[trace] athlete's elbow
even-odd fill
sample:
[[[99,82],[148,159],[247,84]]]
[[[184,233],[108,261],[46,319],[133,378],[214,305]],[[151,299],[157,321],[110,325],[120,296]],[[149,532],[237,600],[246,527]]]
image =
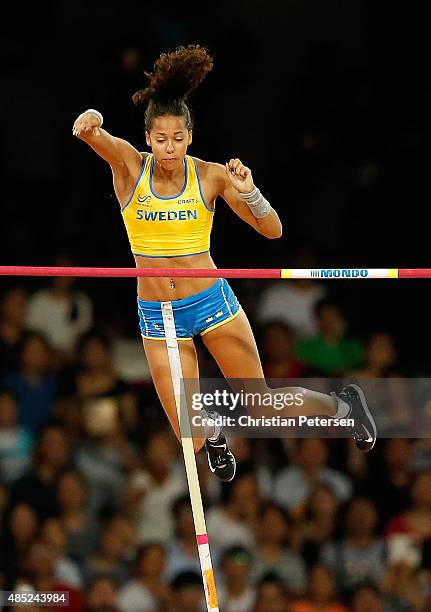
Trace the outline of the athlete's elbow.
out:
[[[273,214],[257,220],[257,224],[256,228],[261,234],[267,238],[272,239],[276,239],[282,237],[282,225],[280,220],[276,214]]]
[[[271,229],[270,231],[265,233],[265,236],[270,239],[277,239],[282,237],[283,230],[281,224],[280,225],[276,227]]]

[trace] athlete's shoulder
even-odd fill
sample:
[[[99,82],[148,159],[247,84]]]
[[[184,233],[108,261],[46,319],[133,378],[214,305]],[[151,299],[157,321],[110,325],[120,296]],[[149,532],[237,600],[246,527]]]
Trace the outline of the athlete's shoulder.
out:
[[[209,181],[213,183],[223,183],[225,179],[225,169],[223,165],[218,163],[205,161],[195,157],[191,157],[195,162],[202,180]]]
[[[151,153],[144,151],[145,152],[140,152],[142,163],[142,165],[144,165],[147,159],[151,154]]]

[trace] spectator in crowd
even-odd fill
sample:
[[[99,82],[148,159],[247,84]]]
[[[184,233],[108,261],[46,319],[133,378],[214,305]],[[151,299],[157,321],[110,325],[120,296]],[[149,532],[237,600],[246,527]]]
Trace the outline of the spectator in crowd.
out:
[[[358,340],[347,335],[347,323],[338,305],[334,302],[325,298],[316,303],[315,311],[318,327],[317,335],[298,341],[296,349],[298,358],[307,366],[315,372],[325,375],[340,375],[361,365],[363,361],[363,349],[361,344]]]
[[[20,368],[3,378],[3,385],[13,393],[17,400],[19,421],[22,425],[36,431],[48,422],[52,414],[57,388],[57,382],[50,372],[50,348],[44,337],[39,334],[32,332],[23,337],[20,350]]]
[[[93,329],[79,337],[76,350],[78,367],[64,375],[61,389],[62,397],[77,397],[83,400],[88,400],[98,398],[114,398],[119,406],[121,416],[126,425],[134,426],[136,422],[136,399],[129,386],[120,376],[116,369],[113,361],[111,344],[106,334]]]
[[[0,377],[19,369],[20,362],[20,348],[25,330],[25,323],[27,308],[27,295],[25,290],[21,287],[12,287],[6,291],[1,300],[0,305]]]
[[[246,438],[242,436],[232,437],[230,444],[231,450],[235,457],[237,466],[236,471],[236,477],[252,473],[256,476],[257,480],[259,495],[263,497],[271,497],[272,493],[272,472],[267,461],[262,459],[266,457],[266,442],[264,439],[250,438]],[[222,485],[216,489],[218,492],[230,488],[231,483],[222,483],[218,480],[211,478],[211,484],[218,484]]]
[[[373,583],[368,583],[366,584],[360,585],[354,589],[351,598],[351,612],[386,612],[385,610],[383,597],[378,587]],[[401,610],[393,611],[396,612],[402,612]]]
[[[295,339],[292,330],[286,323],[279,321],[272,321],[265,326],[262,332],[261,350],[262,356],[262,365],[266,379],[273,379],[297,378],[301,376],[303,372],[303,367],[297,358],[295,352]]]
[[[184,572],[176,576],[171,583],[172,597],[170,608],[167,610],[170,612],[183,612],[187,609],[187,612],[204,612],[206,607],[202,585],[202,576],[193,572]]]
[[[136,577],[130,580],[120,589],[119,598],[119,608],[120,612],[157,612],[160,610],[168,610],[172,596],[169,588],[164,578],[166,562],[166,553],[163,545],[155,543],[150,543],[142,545],[138,551],[136,561]]]
[[[293,521],[285,510],[272,502],[267,502],[261,507],[257,529],[257,545],[253,566],[252,577],[256,583],[267,575],[272,574],[282,580],[292,594],[301,595],[305,590],[307,577],[305,565],[301,555],[292,548],[292,532],[294,528]]]
[[[291,604],[289,612],[347,612],[347,608],[336,600],[336,586],[334,577],[330,571],[325,566],[319,565],[315,565],[310,572],[309,592],[307,597]]]
[[[0,389],[0,477],[5,483],[10,484],[24,474],[30,466],[33,443],[33,436],[30,430],[17,424],[17,408],[15,398],[9,391]]]
[[[367,397],[372,397],[374,405],[379,407],[380,414],[379,427],[388,436],[395,436],[404,435],[412,420],[409,408],[410,403],[408,389],[401,377],[397,365],[398,357],[394,340],[389,334],[382,332],[374,332],[369,337],[365,347],[364,355],[365,361],[362,368],[352,371],[351,376],[361,380],[361,387]]]
[[[311,279],[290,281],[288,283],[272,282],[263,290],[257,308],[257,319],[259,323],[266,324],[275,321],[283,322],[300,338],[316,335],[317,329],[314,313],[314,308],[317,302],[325,297],[327,288]],[[316,263],[314,257],[309,253],[302,252],[296,255],[293,259],[292,266],[300,268],[315,267]]]
[[[81,594],[79,590],[75,589],[56,579],[54,572],[56,553],[54,549],[49,545],[41,541],[36,541],[31,547],[27,555],[25,564],[26,568],[26,572],[30,579],[31,583],[36,591],[54,591],[67,592],[69,597],[67,609],[71,612],[82,612],[83,608],[83,602]],[[54,611],[63,610],[64,606],[58,605],[51,608]]]
[[[290,598],[285,584],[279,579],[273,576],[269,575],[262,579],[257,586],[255,602],[251,612],[285,612],[289,610],[289,604]]]
[[[40,433],[35,446],[33,456],[33,464],[26,474],[13,483],[11,490],[11,502],[14,504],[18,502],[28,503],[33,509],[41,520],[58,514],[58,507],[56,493],[57,479],[60,473],[67,465],[69,461],[69,447],[64,429],[56,425],[49,425]]]
[[[117,534],[119,538],[123,541],[124,547],[124,557],[129,563],[135,559],[136,552],[138,545],[136,528],[131,518],[124,514],[115,514],[109,519],[108,523],[112,531]]]
[[[60,520],[56,518],[49,518],[42,524],[41,533],[41,541],[49,545],[55,553],[54,576],[57,580],[75,589],[81,590],[83,585],[82,576],[78,564],[74,562],[71,558],[66,555],[66,531]]]
[[[57,501],[59,509],[59,518],[66,534],[66,552],[73,560],[80,564],[84,562],[86,557],[94,551],[97,540],[99,527],[97,517],[92,514],[89,508],[86,500],[87,496],[87,490],[82,475],[78,472],[74,470],[66,470],[58,477],[57,490]]]
[[[352,494],[352,486],[350,480],[345,474],[328,467],[328,449],[324,440],[315,438],[305,438],[297,441],[296,450],[293,464],[281,470],[275,478],[274,495],[276,501],[289,511],[294,513],[295,517],[302,516],[305,505],[313,487],[317,481],[327,484],[334,492],[338,501],[343,502],[348,500]]]
[[[319,557],[320,549],[330,541],[334,537],[337,524],[339,509],[339,504],[335,495],[331,487],[325,484],[318,482],[314,487],[305,505],[303,513],[303,517],[299,522],[299,527],[301,539],[301,549],[302,555],[308,567],[315,565],[318,561]]]
[[[3,518],[3,523],[0,535],[0,578],[3,577],[3,581],[2,588],[13,590],[14,581],[24,572],[24,567],[26,556],[30,547],[35,540],[37,534],[38,524],[37,516],[30,505],[23,503],[18,503],[14,506],[12,506]]]
[[[386,528],[385,533],[388,538],[395,535],[400,534],[406,535],[414,542],[421,546],[426,542],[431,540],[431,474],[427,469],[416,474],[411,485],[410,493],[411,503],[407,510],[390,520]]]
[[[399,373],[396,367],[398,357],[395,345],[394,340],[389,334],[382,332],[373,332],[368,339],[364,351],[364,363],[362,368],[352,372],[352,376],[359,378],[384,378],[390,376],[397,376]]]
[[[229,489],[225,490],[225,498],[221,504],[209,509],[207,516],[207,526],[209,535],[212,541],[216,541],[220,548],[226,548],[233,545],[239,545],[253,552],[255,545],[255,532],[258,520],[258,514],[261,502],[255,475],[248,473],[234,479]]]
[[[186,495],[176,499],[172,506],[172,513],[175,523],[175,535],[167,549],[167,563],[166,574],[169,581],[171,580],[178,574],[186,571],[199,572],[200,568],[196,545],[196,537],[190,503],[189,496]],[[217,543],[215,540],[211,550],[213,561],[215,563],[217,556]]]
[[[411,439],[406,438],[396,438],[383,441],[384,446],[382,459],[367,479],[366,487],[375,501],[378,512],[380,527],[386,526],[389,520],[408,509],[410,498],[410,491],[414,473],[412,468],[413,450]]]
[[[76,279],[72,277],[61,276],[53,278],[50,287],[36,291],[30,298],[26,323],[29,328],[44,334],[52,346],[57,352],[57,358],[70,358],[77,338],[91,327],[93,321],[92,304],[89,298],[81,291],[72,289]],[[60,254],[55,261],[55,266],[71,266],[75,263],[70,256]]]
[[[171,507],[174,500],[188,491],[183,467],[180,463],[176,462],[175,441],[171,433],[165,430],[153,433],[144,447],[144,469],[133,472],[130,478],[126,495],[126,506],[129,512],[133,514],[138,533],[138,539],[140,543],[156,541],[166,544],[172,539],[174,530],[173,518],[171,514]]]
[[[117,604],[118,598],[118,587],[114,579],[109,576],[97,576],[91,580],[87,586],[85,594],[85,599],[84,612],[120,612],[120,609]]]
[[[342,593],[349,593],[359,584],[368,581],[378,584],[383,577],[386,558],[386,553],[383,541],[375,535],[377,520],[377,514],[374,504],[366,498],[353,498],[350,502],[346,516],[344,537],[339,541],[331,542],[324,546],[321,552],[321,562],[333,571],[337,581],[337,585]]]
[[[331,441],[332,453],[332,460],[335,467],[348,474],[352,481],[356,494],[362,494],[362,486],[364,489],[363,494],[367,496],[368,492],[367,485],[374,468],[373,456],[365,453],[358,453],[354,438],[345,438]]]
[[[230,438],[230,448],[236,460],[236,478],[246,474],[253,473],[257,479],[258,490],[261,497],[271,497],[272,491],[272,471],[266,460],[266,441],[263,439],[251,439],[240,436]],[[196,457],[202,494],[209,505],[216,505],[221,499],[225,499],[229,495],[228,491],[231,487],[231,483],[224,483],[214,478],[211,473],[207,468],[207,460],[205,454],[198,454]]]
[[[389,557],[384,579],[381,584],[381,590],[385,604],[384,609],[396,612],[403,612],[407,610],[413,612],[428,612],[431,601],[431,572],[418,567],[419,559],[414,560],[405,549],[402,555],[395,561]]]
[[[223,582],[218,589],[221,609],[227,612],[249,612],[252,607],[255,600],[256,593],[254,588],[250,584],[249,578],[253,561],[251,554],[248,550],[240,546],[234,546],[225,550],[222,556],[220,566],[223,573]]]
[[[117,401],[113,398],[90,399],[83,404],[83,428],[86,435],[78,446],[75,456],[76,465],[89,483],[88,500],[89,506],[94,513],[103,512],[107,513],[116,511],[119,504],[125,476],[139,464],[133,446],[128,440],[122,421]]]
[[[238,512],[242,522],[254,535],[255,534],[259,519],[259,513],[262,502],[262,497],[259,488],[259,484],[257,476],[254,472],[248,472],[238,479],[232,491],[232,502],[235,506]],[[253,541],[256,539],[253,534]]]
[[[108,522],[103,528],[101,534],[98,549],[95,554],[90,554],[86,559],[83,565],[83,572],[87,580],[99,575],[110,576],[121,586],[126,580],[128,575],[127,563],[124,558],[125,548],[124,541]]]
[[[75,449],[81,443],[84,429],[84,408],[79,398],[71,396],[67,398],[63,397],[58,397],[55,403],[54,410],[55,423],[62,427],[66,433],[70,447]]]

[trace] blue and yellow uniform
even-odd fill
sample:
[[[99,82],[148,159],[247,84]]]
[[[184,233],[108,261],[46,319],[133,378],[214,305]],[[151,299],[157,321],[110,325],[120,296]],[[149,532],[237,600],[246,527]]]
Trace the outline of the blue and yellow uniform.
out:
[[[176,257],[203,253],[209,251],[214,210],[205,201],[202,191],[198,168],[194,159],[189,156],[184,157],[184,171],[185,177],[182,190],[176,196],[165,198],[154,193],[152,182],[155,160],[152,154],[146,157],[141,173],[131,197],[122,209],[122,212],[133,254],[144,257]]]
[[[141,257],[179,257],[209,252],[214,209],[210,207],[203,196],[199,172],[196,162],[192,157],[186,155],[183,162],[185,178],[182,190],[175,196],[166,198],[156,194],[153,189],[154,156],[150,153],[145,159],[140,175],[130,198],[122,208],[122,213],[133,255]],[[227,322],[237,316],[240,310],[239,302],[225,279],[220,279],[208,289],[181,300],[172,301],[178,339],[190,339],[197,334],[203,334]],[[144,338],[165,339],[163,322],[160,302],[149,302],[138,299],[138,309],[141,333]]]

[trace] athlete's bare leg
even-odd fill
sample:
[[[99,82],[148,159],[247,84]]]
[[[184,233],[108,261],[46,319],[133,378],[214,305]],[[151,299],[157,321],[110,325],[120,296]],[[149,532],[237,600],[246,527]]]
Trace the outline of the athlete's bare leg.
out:
[[[172,379],[166,345],[165,341],[148,339],[143,338],[143,344],[153,381],[161,403],[173,429],[179,441],[180,436],[176,405],[173,389]],[[183,376],[186,379],[195,380],[198,387],[199,372],[198,361],[195,346],[192,340],[182,340],[178,342]],[[195,452],[198,452],[202,447],[205,441],[205,437],[195,437],[193,441]]]
[[[276,412],[283,416],[335,416],[337,409],[337,404],[335,399],[328,395],[299,387],[286,387],[278,389],[271,389],[266,384],[254,336],[245,312],[241,311],[235,319],[206,333],[202,337],[206,346],[216,361],[226,379],[239,379],[237,388],[252,393],[271,394],[290,393],[294,395],[300,392],[303,402],[302,406],[294,404]],[[247,405],[248,409],[253,416],[274,416],[274,409],[270,406],[257,406]]]

